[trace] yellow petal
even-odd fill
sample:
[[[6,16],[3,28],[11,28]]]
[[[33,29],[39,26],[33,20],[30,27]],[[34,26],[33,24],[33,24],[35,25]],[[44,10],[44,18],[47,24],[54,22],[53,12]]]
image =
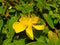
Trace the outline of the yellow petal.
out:
[[[24,31],[26,27],[26,25],[24,25],[18,22],[16,22],[13,24],[13,28],[17,34],[18,33]]]
[[[24,16],[20,18],[19,21],[22,22],[20,21],[24,22],[22,21],[27,21],[27,17],[25,16],[24,18]]]
[[[38,22],[39,18],[40,17],[35,16],[32,16],[31,19],[32,19],[32,23],[35,24]]]
[[[24,16],[19,19],[20,23],[24,24],[22,25],[27,25],[28,21],[28,19],[25,15],[25,18]]]
[[[32,22],[31,18],[28,18],[28,23],[27,24],[28,26],[32,26]]]
[[[32,40],[34,40],[33,31],[32,32],[32,27],[28,27],[26,30],[26,33],[28,37]]]
[[[33,27],[37,30],[43,30],[44,29],[44,25],[33,25]]]

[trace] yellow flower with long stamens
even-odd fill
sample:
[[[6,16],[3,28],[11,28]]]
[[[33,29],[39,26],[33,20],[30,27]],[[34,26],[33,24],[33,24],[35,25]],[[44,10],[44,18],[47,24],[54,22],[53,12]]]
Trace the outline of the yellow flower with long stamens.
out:
[[[32,17],[26,16],[22,16],[19,20],[19,22],[15,22],[13,25],[13,29],[14,29],[16,33],[19,33],[25,30],[26,30],[26,33],[28,37],[32,40],[34,40],[34,37],[32,27],[33,27],[37,30],[43,30],[44,29],[44,25],[35,25],[38,23],[39,19],[39,17],[37,16],[30,16]]]

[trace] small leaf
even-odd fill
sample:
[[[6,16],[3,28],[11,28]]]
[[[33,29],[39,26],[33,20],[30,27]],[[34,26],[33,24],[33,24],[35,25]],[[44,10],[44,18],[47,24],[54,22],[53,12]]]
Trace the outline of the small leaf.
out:
[[[27,45],[46,45],[46,43],[38,42],[33,42],[26,44]]]
[[[43,8],[44,5],[43,0],[38,0],[37,7],[39,7]]]
[[[27,44],[25,45],[40,45],[40,43],[36,42],[32,42]]]
[[[3,25],[3,20],[1,18],[0,23],[0,32]]]
[[[4,7],[0,6],[0,13],[3,13],[3,8]]]
[[[11,43],[11,39],[7,39],[3,41],[3,45],[7,45]]]
[[[13,44],[14,43],[16,45],[25,45],[25,39],[20,39],[22,40],[14,40]]]
[[[19,11],[20,11],[24,8],[20,5],[16,5],[16,9]]]
[[[15,9],[10,9],[9,12],[15,12]]]
[[[59,19],[55,19],[54,22],[56,25],[59,21]]]
[[[0,6],[0,14],[4,15],[6,10],[7,9],[2,7],[4,6]]]
[[[53,29],[55,28],[52,20],[50,16],[51,15],[43,14],[44,19],[45,19],[49,26]]]
[[[8,22],[8,26],[9,32],[10,35],[9,36],[11,35],[11,39],[13,37],[14,33],[14,31],[12,27],[14,22],[16,22],[18,18],[17,19],[17,15],[15,15],[15,16],[11,18]]]
[[[49,30],[46,26],[43,31],[43,33],[46,33],[47,34]]]
[[[33,11],[33,7],[28,5],[27,3],[25,9],[26,13],[28,13],[32,11]]]
[[[53,15],[53,11],[49,11],[49,15]]]
[[[52,18],[55,18],[60,19],[60,15],[58,14],[54,14],[53,13]]]

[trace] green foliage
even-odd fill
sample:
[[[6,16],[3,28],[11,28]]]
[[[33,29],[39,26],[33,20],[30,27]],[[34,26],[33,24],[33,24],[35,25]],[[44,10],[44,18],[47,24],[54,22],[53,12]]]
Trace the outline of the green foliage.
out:
[[[26,44],[27,45],[46,45],[46,43],[38,42],[33,42]]]
[[[4,39],[3,45],[20,45],[18,44],[23,45],[25,45],[25,40],[24,39],[18,40],[14,40],[14,42],[11,42],[11,39],[6,39],[5,41]]]
[[[0,2],[4,2],[4,0],[0,0]]]
[[[3,20],[1,18],[0,23],[0,32],[3,25]]]
[[[16,21],[16,17],[12,17],[10,21],[9,19],[8,26],[9,32],[11,35],[12,37],[14,35],[14,31],[12,27],[13,23]]]
[[[46,21],[51,28],[54,29],[54,25],[52,20],[50,16],[51,15],[44,14],[43,16]]]
[[[14,42],[14,45],[20,45],[18,44],[23,45],[25,45],[25,39],[20,39],[22,40],[14,40],[13,44]]]
[[[6,39],[5,41],[4,39],[3,45],[9,45],[11,43],[11,39]]]

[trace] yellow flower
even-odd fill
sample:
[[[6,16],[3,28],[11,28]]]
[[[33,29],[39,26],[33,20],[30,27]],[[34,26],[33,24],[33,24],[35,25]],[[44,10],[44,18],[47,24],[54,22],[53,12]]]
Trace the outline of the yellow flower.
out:
[[[38,16],[34,16],[28,17],[30,16],[25,16],[24,18],[24,16],[20,18],[19,21],[20,22],[16,22],[13,24],[13,28],[17,34],[18,33],[19,33],[25,30],[26,30],[26,33],[28,37],[32,40],[34,40],[34,38],[32,28],[33,27],[37,30],[43,30],[44,29],[44,25],[35,25],[38,23],[39,17]]]

